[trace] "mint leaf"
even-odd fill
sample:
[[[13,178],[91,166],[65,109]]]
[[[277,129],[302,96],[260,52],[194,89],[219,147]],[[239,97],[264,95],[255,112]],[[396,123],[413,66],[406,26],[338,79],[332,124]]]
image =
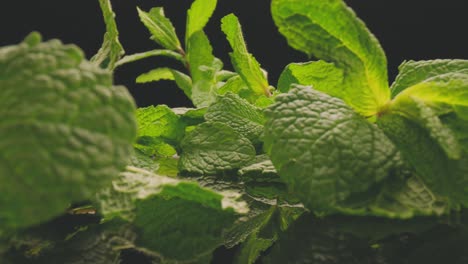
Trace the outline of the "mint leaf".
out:
[[[448,202],[435,194],[427,187],[418,175],[414,175],[402,181],[398,180],[388,181],[382,192],[377,198],[371,209],[377,215],[381,215],[392,218],[410,219],[411,218],[418,215],[423,215],[427,216],[432,215],[440,216],[449,212],[450,208]]]
[[[190,68],[193,83],[191,96],[193,104],[199,108],[208,106],[216,100],[216,88],[217,90],[216,73],[223,67],[222,62],[217,59],[213,56],[211,45],[206,35],[203,31],[198,31],[192,35],[188,40],[187,57]]]
[[[180,157],[179,168],[183,171],[198,174],[215,174],[224,171],[239,168],[251,160],[255,157],[255,150],[251,142],[246,138],[227,125],[217,122],[207,122],[198,126],[192,131],[186,135],[180,146],[182,150]]]
[[[434,76],[415,84],[401,92],[392,100],[387,109],[383,114],[387,113],[400,115],[418,124],[428,130],[431,136],[444,151],[449,158],[454,159],[458,159],[462,156],[461,147],[453,131],[441,121],[441,116],[453,113],[460,119],[460,122],[467,122],[468,118],[468,75],[460,72],[454,72],[452,73],[446,73]]]
[[[328,89],[334,89],[334,87],[339,87],[343,81],[343,70],[336,67],[333,63],[329,63],[322,61],[315,61],[317,62],[297,63],[292,63],[287,66],[282,73],[278,81],[278,90],[284,93],[289,91],[291,84],[312,85],[316,90],[325,91]]]
[[[252,162],[239,170],[238,173],[239,177],[245,182],[282,182],[279,177],[275,168],[269,157],[266,155],[258,155]]]
[[[403,158],[407,161],[421,178],[426,186],[435,194],[448,201],[451,208],[456,209],[461,205],[467,206],[468,202],[465,187],[468,183],[468,160],[466,152],[462,152],[460,159],[453,159],[448,157],[444,150],[435,140],[427,130],[419,124],[398,114],[386,114],[378,119],[378,125],[384,130],[386,134],[397,146],[402,154]]]
[[[191,126],[198,125],[206,121],[205,120],[204,115],[206,114],[207,108],[186,108],[180,107],[182,108],[173,108],[172,111],[178,115],[179,115],[182,121],[189,126]]]
[[[402,91],[412,86],[425,81],[431,78],[449,73],[453,73],[456,72],[468,74],[468,60],[452,60],[444,59],[446,60],[438,59],[440,60],[416,61],[406,61],[402,63],[399,67],[399,73],[395,81],[391,87],[392,97],[394,97]]]
[[[276,241],[280,232],[286,231],[290,223],[296,220],[304,211],[300,208],[288,207],[284,206],[284,207],[271,206],[270,209],[250,220],[251,223],[244,223],[251,225],[246,228],[254,228],[245,241],[241,244],[238,252],[235,257],[234,263],[241,263],[254,264],[261,254],[273,245]],[[245,228],[247,227],[243,226],[241,227]]]
[[[273,18],[280,31],[286,38],[290,46],[305,53],[309,56],[313,56],[319,59],[334,63],[336,67],[344,71],[344,80],[340,86],[315,87],[329,95],[340,98],[364,116],[373,116],[390,100],[390,93],[387,82],[387,63],[385,55],[378,41],[368,30],[362,21],[358,19],[353,11],[341,0],[315,1],[287,0],[273,0],[271,5]]]
[[[93,57],[91,61],[101,66],[112,70],[115,66],[116,62],[123,56],[125,52],[119,40],[119,34],[116,23],[115,18],[115,13],[113,12],[110,0],[99,0],[100,7],[102,11],[106,27],[106,33],[104,34],[104,38],[102,46],[97,53]]]
[[[348,215],[367,216],[375,216],[396,219],[410,219],[419,216],[441,216],[450,212],[450,207],[448,200],[436,194],[429,189],[416,173],[405,172],[393,175],[379,185],[374,187],[368,191],[360,194],[356,194],[340,204],[336,208],[337,212]]]
[[[255,95],[248,87],[247,85],[242,78],[238,75],[235,76],[227,80],[216,92],[220,95],[224,95],[229,92],[240,95],[242,94],[244,95],[248,94],[248,97],[242,96],[241,97],[248,100],[250,102],[253,100],[249,100],[252,95]]]
[[[162,80],[174,80],[174,76],[171,69],[167,68],[157,68],[146,73],[139,75],[136,80],[136,83],[144,83],[157,81]]]
[[[134,225],[137,234],[136,245],[156,252],[166,261],[193,261],[197,259],[209,257],[214,249],[223,244],[223,232],[230,227],[239,216],[248,212],[245,202],[238,201],[239,195],[233,192],[219,193],[201,187],[196,183],[155,175],[137,168],[130,168],[127,172],[121,174],[119,179],[114,182],[112,187],[101,192],[99,199],[101,211],[107,217],[122,217]]]
[[[277,103],[269,107],[265,113],[267,120],[264,138],[265,148],[281,177],[309,209],[327,212],[338,203],[348,198],[353,194],[365,191],[375,184],[386,178],[399,163],[399,156],[396,148],[380,129],[357,114],[341,100],[303,86],[297,86],[287,94],[279,95],[276,99]]]
[[[191,38],[193,34],[199,31],[202,31],[206,24],[207,24],[215,9],[217,4],[217,0],[195,0],[190,8],[187,13],[186,39],[186,42]]]
[[[137,109],[136,115],[138,124],[138,137],[135,147],[148,155],[161,154],[167,154],[163,156],[170,156],[176,153],[174,151],[170,151],[171,148],[168,144],[175,146],[181,141],[185,133],[185,125],[181,122],[180,117],[175,114],[170,108],[164,105],[160,105],[155,107],[153,106]],[[163,151],[169,147],[169,152]]]
[[[254,143],[259,141],[259,138],[263,132],[263,125],[265,121],[262,110],[252,105],[235,94],[229,93],[224,96],[218,97],[217,101],[209,107],[205,115],[207,121],[224,123],[230,126],[234,130]]]
[[[138,14],[142,23],[147,27],[151,34],[151,39],[163,47],[170,50],[175,51],[183,51],[179,40],[176,34],[175,29],[170,20],[165,17],[164,10],[162,7],[156,7],[151,9],[148,13],[143,11],[137,7]]]
[[[0,97],[2,101],[0,112],[2,119],[0,126],[0,183],[0,208],[0,228],[22,228],[43,222],[63,213],[70,203],[88,199],[99,189],[110,182],[126,164],[131,153],[131,144],[136,135],[136,127],[134,115],[135,108],[133,100],[125,88],[112,86],[112,76],[109,71],[101,69],[85,60],[82,52],[74,45],[63,45],[58,39],[40,43],[40,38],[36,34],[26,42],[18,45],[0,48]]]
[[[187,75],[183,73],[176,70],[171,70],[172,74],[177,85],[184,93],[189,99],[193,99],[191,98],[192,94],[192,79]]]
[[[248,53],[241,27],[237,17],[233,14],[225,16],[222,20],[222,29],[226,36],[233,50],[230,54],[232,63],[236,71],[241,77],[250,89],[256,94],[270,96],[271,94],[268,82],[259,64],[252,54]]]

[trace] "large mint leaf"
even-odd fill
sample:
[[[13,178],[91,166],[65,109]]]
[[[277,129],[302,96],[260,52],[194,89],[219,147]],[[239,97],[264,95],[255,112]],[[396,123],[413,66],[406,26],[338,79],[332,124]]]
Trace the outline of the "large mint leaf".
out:
[[[116,66],[116,62],[123,56],[125,52],[119,40],[119,34],[116,23],[115,18],[115,14],[112,9],[111,0],[99,0],[100,7],[102,11],[106,27],[106,33],[104,34],[104,38],[102,46],[97,53],[91,60],[97,64],[109,68],[107,69],[112,69]]]
[[[237,17],[233,14],[225,16],[222,20],[222,29],[226,36],[233,50],[231,57],[232,63],[237,73],[241,76],[244,81],[253,92],[258,95],[265,95],[270,96],[271,94],[270,88],[267,80],[259,64],[252,54],[248,53],[241,27]]]
[[[375,184],[386,178],[399,163],[399,156],[396,148],[380,129],[357,114],[341,100],[303,86],[297,86],[288,93],[276,97],[277,102],[266,110],[267,121],[264,136],[265,148],[277,170],[280,176],[308,208],[312,210],[327,211],[353,194],[365,191]]]
[[[164,11],[162,7],[156,7],[151,9],[148,13],[143,11],[139,8],[137,8],[138,14],[142,23],[147,27],[151,34],[151,39],[163,47],[170,50],[177,51],[177,52],[182,51],[181,45],[174,28],[170,20],[165,17]]]
[[[335,67],[333,63],[329,63],[322,61],[315,61],[317,62],[297,63],[292,63],[287,66],[282,73],[278,81],[278,90],[282,92],[288,92],[292,84],[311,85],[317,90],[324,91],[327,89],[340,86],[343,81],[343,70]]]
[[[397,219],[410,219],[416,216],[439,216],[449,213],[451,209],[448,200],[436,194],[429,189],[417,174],[404,171],[390,177],[381,184],[364,193],[354,195],[336,207],[337,211],[348,215],[369,216],[376,216]]]
[[[467,193],[466,186],[468,186],[468,157],[465,150],[461,152],[460,158],[456,159],[449,158],[444,150],[440,145],[433,137],[430,132],[418,123],[398,114],[386,114],[378,119],[378,125],[384,130],[387,135],[398,147],[404,158],[414,169],[421,178],[426,186],[435,194],[445,200],[449,201],[450,207],[455,209],[461,205],[468,205]]]
[[[446,60],[438,59],[440,60],[416,61],[406,61],[402,63],[399,67],[399,73],[395,81],[391,87],[392,97],[394,97],[402,91],[414,85],[424,81],[431,78],[449,73],[458,72],[468,74],[468,60]]]
[[[132,149],[131,144],[136,135],[135,108],[132,98],[124,87],[112,87],[112,74],[86,61],[81,51],[73,45],[64,45],[56,40],[41,43],[39,34],[32,34],[22,44],[0,48],[0,115],[2,119],[0,126],[0,190],[2,194],[0,198],[0,226],[19,228],[37,224],[63,213],[70,203],[88,199],[99,189],[111,181],[127,163]]]
[[[265,121],[262,110],[252,105],[235,94],[229,93],[224,96],[219,96],[216,102],[208,108],[205,118],[208,121],[224,123],[228,125],[236,131],[253,142],[258,142],[260,136],[263,132],[263,125]]]
[[[255,150],[251,142],[246,138],[238,133],[228,125],[217,122],[208,122],[200,125],[192,131],[188,133],[181,143],[181,151],[179,166],[182,171],[198,174],[215,174],[223,171],[236,169],[241,167],[255,157]]]
[[[353,11],[341,0],[312,0],[308,1],[296,0],[273,0],[271,5],[273,18],[280,31],[286,38],[290,46],[311,56],[333,63],[344,72],[344,79],[341,85],[335,86],[315,87],[328,94],[340,98],[364,116],[374,115],[390,100],[390,92],[388,88],[387,71],[387,63],[385,55],[377,40],[368,30],[362,21],[358,19]]]
[[[119,217],[126,219],[134,225],[137,236],[135,243],[137,246],[146,248],[155,252],[166,261],[194,262],[198,259],[204,259],[210,256],[215,249],[223,244],[223,235],[226,230],[231,227],[240,216],[248,212],[247,204],[239,200],[239,194],[232,191],[228,192],[216,192],[209,189],[200,187],[197,183],[170,178],[153,174],[137,168],[129,168],[127,172],[121,174],[111,187],[101,192],[97,200],[100,205],[101,211],[106,218]]]
[[[186,40],[189,40],[192,35],[198,31],[202,31],[206,24],[207,24],[215,9],[217,4],[217,0],[195,0],[190,8],[187,13],[187,21],[186,36]]]

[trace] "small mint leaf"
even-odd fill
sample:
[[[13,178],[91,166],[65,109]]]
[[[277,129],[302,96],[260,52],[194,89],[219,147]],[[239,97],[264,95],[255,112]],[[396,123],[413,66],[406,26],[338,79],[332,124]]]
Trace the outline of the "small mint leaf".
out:
[[[181,45],[174,28],[170,20],[165,17],[164,10],[162,7],[156,7],[151,9],[148,13],[143,11],[139,8],[137,8],[138,14],[142,23],[147,27],[151,34],[151,39],[163,47],[170,50],[175,51],[181,51],[182,49]]]

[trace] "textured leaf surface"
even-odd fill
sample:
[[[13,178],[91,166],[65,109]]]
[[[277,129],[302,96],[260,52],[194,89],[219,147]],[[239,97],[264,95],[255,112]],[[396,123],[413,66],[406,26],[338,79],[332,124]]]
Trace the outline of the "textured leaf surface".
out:
[[[406,61],[399,66],[399,73],[395,81],[391,86],[392,96],[393,98],[402,91],[414,85],[424,81],[431,78],[449,73],[458,72],[468,74],[468,60],[445,60],[439,59],[441,60],[415,61]]]
[[[238,171],[239,176],[242,180],[247,182],[251,181],[258,182],[281,182],[274,166],[270,159],[267,155],[259,155],[252,162]]]
[[[448,201],[451,208],[457,209],[460,204],[466,206],[468,203],[466,186],[468,186],[468,164],[467,153],[464,151],[459,159],[453,159],[449,158],[441,147],[433,138],[427,130],[417,123],[397,114],[388,114],[381,117],[378,121],[379,126],[384,130],[387,135],[398,147],[406,161],[411,165],[427,186],[433,193]]]
[[[165,259],[175,261],[191,261],[208,256],[219,246],[223,243],[223,233],[225,229],[229,228],[240,215],[249,211],[246,203],[238,200],[239,194],[232,192],[224,192],[218,193],[208,189],[200,187],[197,183],[180,180],[157,175],[135,168],[131,168],[126,172],[121,174],[120,178],[114,182],[112,187],[100,193],[100,209],[106,217],[112,217],[119,216],[133,223],[137,234],[136,245],[155,251]]]
[[[233,50],[231,54],[231,61],[236,71],[242,78],[249,88],[258,95],[270,95],[270,90],[268,82],[259,64],[252,54],[248,53],[241,27],[237,17],[231,14],[222,18],[222,29],[226,36]]]
[[[97,64],[109,69],[113,69],[117,61],[123,56],[125,52],[119,40],[119,34],[116,23],[115,18],[115,14],[112,9],[111,0],[99,0],[100,7],[102,11],[106,27],[106,32],[104,35],[104,40],[102,46],[97,53],[91,60]]]
[[[436,194],[428,188],[419,176],[413,173],[406,172],[402,175],[395,174],[381,184],[363,193],[355,195],[340,204],[336,207],[337,211],[348,215],[367,216],[376,216],[395,219],[410,219],[419,216],[440,216],[449,213],[450,207],[448,200]]]
[[[217,122],[209,122],[199,125],[197,128],[186,135],[181,144],[182,151],[179,166],[182,171],[199,174],[215,174],[222,171],[235,169],[241,167],[255,157],[255,150],[251,142],[227,125]]]
[[[263,132],[263,125],[265,121],[262,110],[252,105],[235,94],[229,93],[224,96],[220,96],[214,104],[209,107],[205,117],[207,121],[224,123],[228,125],[237,132],[253,142],[259,141],[259,137]]]
[[[364,116],[374,115],[390,98],[390,93],[387,82],[387,63],[385,55],[377,40],[368,30],[362,21],[358,19],[353,11],[341,0],[313,0],[309,1],[295,0],[273,0],[271,5],[273,18],[280,31],[286,38],[290,46],[311,56],[333,63],[344,72],[344,79],[342,85],[331,87],[315,87],[328,94],[340,98]]]
[[[293,191],[309,209],[326,210],[355,193],[365,191],[371,186],[387,177],[395,166],[399,164],[399,156],[396,148],[377,127],[359,116],[342,101],[304,86],[298,86],[286,94],[276,97],[276,103],[266,110],[267,122],[265,126],[265,147],[281,178],[286,181]]]
[[[23,227],[39,223],[63,213],[70,203],[90,198],[99,188],[109,183],[127,163],[131,152],[131,144],[136,134],[136,127],[134,115],[135,108],[133,100],[124,87],[113,87],[111,74],[84,60],[82,52],[74,46],[61,44],[58,40],[41,43],[39,35],[30,35],[25,43],[0,49],[0,113],[2,120],[0,127],[0,183],[0,208],[0,226]]]
[[[279,79],[278,84],[278,90],[282,92],[287,92],[291,88],[291,84],[310,85],[316,90],[325,91],[328,89],[334,89],[334,87],[339,87],[343,81],[343,70],[335,67],[334,64],[321,61],[315,61],[317,62],[297,63],[292,63],[286,66]]]
[[[181,45],[175,31],[175,29],[169,19],[165,17],[163,8],[159,7],[156,7],[151,9],[148,13],[143,11],[139,8],[137,8],[138,14],[142,23],[147,27],[151,34],[151,39],[163,47],[170,50],[177,51],[182,50]]]

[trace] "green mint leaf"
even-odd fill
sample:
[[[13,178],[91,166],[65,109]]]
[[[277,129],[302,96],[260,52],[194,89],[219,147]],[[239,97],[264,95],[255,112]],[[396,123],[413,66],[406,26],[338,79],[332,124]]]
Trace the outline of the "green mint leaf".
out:
[[[452,113],[452,114],[445,115],[441,117],[441,120],[444,125],[448,127],[454,133],[456,138],[459,143],[461,148],[464,152],[464,153],[468,153],[468,134],[465,132],[468,131],[468,123],[464,120],[457,117],[457,115]]]
[[[101,192],[99,199],[101,211],[107,217],[122,217],[134,225],[137,234],[136,245],[154,251],[167,261],[193,261],[199,258],[210,256],[214,249],[222,245],[223,241],[223,232],[232,226],[239,216],[248,212],[246,203],[238,200],[239,195],[233,192],[219,193],[201,187],[196,183],[155,175],[137,168],[131,168],[126,172],[121,174],[119,179],[114,182],[111,188]],[[178,220],[174,222],[174,215]]]
[[[357,114],[341,100],[303,86],[297,86],[287,94],[279,95],[276,99],[277,103],[269,107],[265,113],[267,119],[264,138],[265,148],[281,177],[309,209],[327,212],[338,203],[348,198],[353,194],[365,191],[373,185],[385,179],[399,163],[399,156],[396,148],[380,129]]]
[[[334,87],[323,87],[322,91],[332,96],[340,98],[364,116],[373,116],[390,100],[390,92],[388,88],[387,69],[387,63],[385,55],[376,38],[371,34],[362,21],[358,19],[353,11],[341,0],[312,1],[292,0],[273,0],[271,5],[273,18],[280,31],[286,38],[290,46],[305,53],[309,56],[313,56],[319,59],[334,63],[336,67],[344,71],[344,79],[339,90]]]
[[[410,219],[419,216],[440,216],[449,213],[450,207],[447,199],[442,198],[431,191],[417,174],[405,170],[393,175],[379,185],[374,187],[366,192],[355,195],[337,206],[336,210],[343,214],[361,216],[375,216],[396,219]]]
[[[93,57],[91,61],[101,66],[112,70],[115,66],[116,62],[123,56],[125,52],[119,40],[119,34],[116,23],[115,18],[115,13],[113,12],[110,0],[99,0],[100,7],[102,11],[106,27],[106,33],[104,34],[104,38],[102,46],[97,53]]]
[[[235,94],[229,93],[224,96],[219,96],[216,102],[209,107],[205,115],[207,121],[223,123],[229,125],[232,129],[253,142],[259,142],[260,137],[263,132],[263,125],[265,121],[262,110],[252,105]]]
[[[442,148],[431,135],[429,131],[416,122],[406,118],[398,114],[386,114],[378,119],[378,124],[385,132],[388,137],[396,144],[405,160],[411,165],[427,187],[436,195],[443,199],[448,200],[451,209],[456,209],[461,205],[467,206],[468,202],[466,189],[463,187],[468,185],[468,155],[464,151],[459,159],[450,159]]]
[[[197,108],[199,109],[191,108],[172,108],[173,112],[180,116],[181,120],[186,124],[190,126],[198,125],[206,121],[205,120],[204,115],[206,114],[207,108]]]
[[[228,125],[217,122],[208,122],[197,126],[194,130],[187,134],[180,145],[182,150],[180,157],[179,168],[183,171],[198,174],[215,174],[223,171],[236,169],[241,167],[255,157],[255,150],[251,142],[246,138],[238,133]]]
[[[214,57],[212,51],[212,47],[206,34],[202,31],[197,31],[188,39],[187,57],[190,68],[190,72],[192,77],[192,91],[191,95],[192,101],[196,107],[200,108],[209,106],[211,104],[216,100],[216,92],[217,88],[216,73],[222,69],[222,62]]]
[[[217,0],[195,0],[191,6],[187,13],[186,37],[186,43],[192,36],[192,35],[199,31],[202,31],[212,15],[215,9],[217,4]]]
[[[387,182],[381,193],[371,207],[371,210],[377,215],[382,215],[391,218],[409,219],[419,215],[428,216],[433,215],[440,216],[448,213],[450,208],[447,201],[436,195],[426,186],[420,177],[416,175],[413,175],[407,179],[403,180],[394,179]]]
[[[440,118],[441,116],[453,113],[461,120],[466,120],[461,122],[468,122],[468,75],[462,73],[457,72],[443,74],[430,78],[414,85],[406,89],[397,95],[392,101],[388,107],[387,112],[401,115],[417,123],[429,131],[431,136],[442,148],[450,159],[459,159],[461,155],[460,145],[456,138],[455,133],[448,126],[444,125]]]
[[[163,80],[173,80],[175,79],[171,69],[169,68],[157,68],[146,73],[139,75],[136,80],[136,83],[145,83],[158,81]]]
[[[163,56],[175,59],[185,64],[185,60],[183,56],[179,53],[170,50],[166,50],[156,49],[157,50],[153,50],[149,51],[125,56],[121,59],[115,64],[115,68],[125,64],[137,61],[143,59],[156,56]]]
[[[248,53],[244,38],[242,32],[241,26],[237,17],[233,14],[225,16],[222,20],[222,29],[226,36],[233,50],[231,54],[231,61],[236,71],[242,78],[249,88],[257,95],[264,95],[271,96],[270,87],[266,78],[259,64],[252,54]]]
[[[246,98],[242,96],[242,98],[247,99],[252,99],[249,97],[252,97],[256,95],[249,89],[247,85],[242,78],[238,75],[235,76],[227,80],[216,92],[220,95],[224,95],[229,92],[240,95],[244,95],[250,92],[248,97]],[[253,100],[247,100],[250,102]]]
[[[151,9],[148,13],[143,11],[139,8],[137,8],[138,14],[142,23],[147,27],[151,34],[151,39],[163,47],[170,50],[180,52],[178,51],[182,51],[182,48],[174,27],[169,19],[165,17],[164,11],[162,7],[156,7]]]
[[[402,91],[412,86],[425,81],[431,78],[449,73],[458,72],[468,74],[468,60],[447,60],[438,59],[440,60],[416,61],[406,61],[402,63],[399,67],[399,73],[397,77],[391,87],[392,97],[394,97]]]
[[[239,177],[245,182],[282,182],[279,177],[275,168],[269,157],[266,155],[258,155],[252,162],[239,170],[238,173]]]
[[[72,45],[63,45],[58,39],[45,42],[31,41],[31,36],[26,43],[0,48],[0,98],[3,98],[0,107],[1,122],[0,127],[0,177],[2,197],[0,199],[0,227],[21,228],[40,223],[59,215],[72,203],[88,199],[100,188],[110,182],[127,163],[132,150],[131,145],[136,135],[135,108],[134,102],[125,87],[113,87],[111,73],[85,60],[82,51]]]
[[[171,71],[173,76],[174,80],[179,88],[180,88],[189,99],[193,99],[191,98],[192,94],[192,79],[187,75],[181,72],[172,69]]]
[[[322,61],[313,61],[315,62],[299,63],[292,63],[287,66],[282,73],[278,81],[278,90],[284,93],[289,91],[292,84],[308,85],[312,85],[314,89],[321,91],[327,91],[335,89],[342,89],[341,84],[343,81],[343,70],[336,67],[333,63],[329,63]]]
[[[160,166],[154,159],[149,157],[149,156],[138,150],[135,150],[133,155],[132,156],[129,164],[132,166],[144,169],[145,170],[152,172],[158,171]]]
[[[138,135],[137,142],[135,145],[136,148],[148,155],[153,155],[158,154],[164,156],[170,156],[175,154],[175,150],[169,145],[177,146],[182,139],[185,133],[185,124],[181,121],[179,116],[174,113],[170,108],[165,105],[159,105],[155,107],[153,106],[137,109],[136,116],[138,124]]]

